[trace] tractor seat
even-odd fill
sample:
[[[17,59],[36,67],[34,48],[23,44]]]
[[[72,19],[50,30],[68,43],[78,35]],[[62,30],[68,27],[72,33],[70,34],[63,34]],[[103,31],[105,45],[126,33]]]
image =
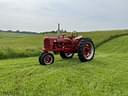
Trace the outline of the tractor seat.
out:
[[[83,36],[78,36],[73,39],[75,40],[83,38],[81,37]]]

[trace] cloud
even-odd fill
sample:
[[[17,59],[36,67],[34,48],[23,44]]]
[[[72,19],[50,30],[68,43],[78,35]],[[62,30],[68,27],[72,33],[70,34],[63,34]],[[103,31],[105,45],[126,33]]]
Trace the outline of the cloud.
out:
[[[57,23],[61,23],[63,27],[64,28],[70,31],[75,30],[81,31],[92,30],[102,29],[117,28],[128,28],[128,10],[127,6],[128,2],[127,0],[75,0],[77,1],[71,0],[0,0],[0,20],[2,23],[0,24],[0,28],[7,29],[13,29],[37,31],[44,31],[53,30],[57,27],[56,26]]]

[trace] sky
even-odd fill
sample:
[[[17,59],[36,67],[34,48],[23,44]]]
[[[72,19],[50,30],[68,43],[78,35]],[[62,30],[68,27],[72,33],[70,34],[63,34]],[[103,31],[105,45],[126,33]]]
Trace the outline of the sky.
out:
[[[19,30],[39,32],[55,30],[57,29],[57,24],[60,23],[62,28],[68,31],[88,31],[101,30],[120,29],[128,29],[128,0],[0,0],[0,29],[7,30]]]

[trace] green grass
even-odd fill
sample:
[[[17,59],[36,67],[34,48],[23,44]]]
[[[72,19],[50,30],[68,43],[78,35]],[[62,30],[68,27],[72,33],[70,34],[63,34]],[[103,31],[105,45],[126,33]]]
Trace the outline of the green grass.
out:
[[[61,56],[55,55],[55,62],[53,65],[47,66],[43,66],[39,65],[38,61],[38,57],[21,58],[17,59],[0,60],[0,96],[128,96],[128,63],[128,36],[121,36],[123,37],[115,38],[108,42],[103,43],[101,46],[96,49],[96,54],[94,60],[90,62],[82,63],[79,61],[77,55],[75,55],[73,59],[68,60],[64,60],[59,57]],[[116,32],[108,33],[100,33],[103,35],[102,37],[98,31],[97,35],[96,33],[85,33],[89,36],[91,36],[95,40],[95,44],[98,44],[98,42],[101,42],[113,35],[121,34],[120,32],[114,33]],[[101,36],[102,38],[103,36],[102,40],[99,40]],[[29,46],[33,46],[35,45],[31,45]],[[33,41],[34,43],[34,38]]]
[[[26,57],[37,56],[39,54],[42,47],[43,40],[43,36],[41,35],[26,34],[14,33],[4,32],[0,32],[0,59],[11,58],[22,57]]]
[[[44,35],[32,34],[24,34],[18,33],[4,32],[0,32],[0,59],[13,58],[21,57],[25,57],[38,56],[40,53],[41,48],[42,50],[43,43],[43,39]],[[100,32],[93,32],[79,33],[79,35],[83,35],[83,37],[88,37],[92,38],[92,39],[97,47],[98,44],[98,46],[102,44],[103,42],[104,44],[104,40],[109,40],[112,36],[124,34],[128,34],[128,30],[119,30],[121,31],[116,31]]]

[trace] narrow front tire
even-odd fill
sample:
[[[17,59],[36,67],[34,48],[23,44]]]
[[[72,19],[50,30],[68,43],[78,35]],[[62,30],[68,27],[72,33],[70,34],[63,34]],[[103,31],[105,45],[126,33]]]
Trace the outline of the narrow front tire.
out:
[[[42,65],[49,65],[54,63],[54,58],[53,54],[44,52],[45,53],[41,53],[41,55],[39,57],[39,63]]]

